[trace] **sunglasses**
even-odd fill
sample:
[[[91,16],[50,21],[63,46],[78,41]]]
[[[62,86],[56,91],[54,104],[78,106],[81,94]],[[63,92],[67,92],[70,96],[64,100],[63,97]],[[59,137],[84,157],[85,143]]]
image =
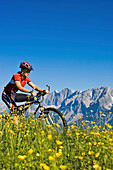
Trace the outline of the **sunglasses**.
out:
[[[26,70],[25,73],[30,73],[30,71],[28,70]]]

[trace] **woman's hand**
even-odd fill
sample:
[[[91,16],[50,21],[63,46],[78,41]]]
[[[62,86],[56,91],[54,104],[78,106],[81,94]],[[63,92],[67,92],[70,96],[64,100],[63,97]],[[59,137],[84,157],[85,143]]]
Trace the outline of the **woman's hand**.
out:
[[[49,94],[49,91],[47,90],[45,90],[46,94]]]
[[[32,91],[31,90],[31,95],[36,96],[37,96],[37,93],[36,93]]]

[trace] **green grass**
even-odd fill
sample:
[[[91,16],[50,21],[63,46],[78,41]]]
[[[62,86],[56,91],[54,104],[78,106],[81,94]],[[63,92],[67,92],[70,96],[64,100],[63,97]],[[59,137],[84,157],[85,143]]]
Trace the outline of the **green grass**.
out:
[[[23,170],[23,169],[27,170],[31,169],[36,170],[34,169],[47,170],[61,170],[65,169],[70,170],[104,170],[108,170],[113,169],[113,135],[112,126],[106,124],[105,128],[98,127],[95,123],[96,122],[92,122],[92,127],[89,126],[89,122],[87,122],[81,120],[81,124],[79,125],[74,122],[72,126],[68,127],[67,133],[62,133],[54,131],[51,127],[46,127],[48,126],[43,127],[40,121],[35,119],[31,118],[24,119],[23,117],[19,118],[19,123],[18,127],[14,123],[13,117],[11,117],[7,120],[0,118],[0,170],[8,170],[12,169]]]

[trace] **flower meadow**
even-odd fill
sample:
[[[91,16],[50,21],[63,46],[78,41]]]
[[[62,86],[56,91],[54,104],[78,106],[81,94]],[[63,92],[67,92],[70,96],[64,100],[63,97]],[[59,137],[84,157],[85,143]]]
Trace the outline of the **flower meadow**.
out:
[[[56,131],[51,125],[43,126],[40,119],[36,119],[31,116],[25,119],[23,116],[19,117],[19,123],[17,127],[14,122],[14,117],[10,117],[10,115],[8,119],[3,118],[0,114],[0,170],[11,170],[15,169],[20,170],[38,170],[36,169],[43,170],[113,170],[113,133],[112,126],[106,123],[104,127],[97,126],[95,122],[91,121],[84,120],[83,121],[81,117],[81,123],[75,122],[70,126],[69,125],[67,131],[61,132]]]

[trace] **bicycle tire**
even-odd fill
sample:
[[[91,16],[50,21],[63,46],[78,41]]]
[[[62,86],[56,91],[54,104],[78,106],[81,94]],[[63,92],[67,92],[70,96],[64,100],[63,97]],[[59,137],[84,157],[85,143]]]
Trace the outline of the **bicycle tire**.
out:
[[[46,123],[46,125],[49,125],[57,131],[62,131],[67,130],[67,125],[66,120],[62,113],[57,109],[52,107],[48,107],[50,108],[44,108],[44,110],[40,113],[39,118],[43,118],[41,119],[44,120]]]

